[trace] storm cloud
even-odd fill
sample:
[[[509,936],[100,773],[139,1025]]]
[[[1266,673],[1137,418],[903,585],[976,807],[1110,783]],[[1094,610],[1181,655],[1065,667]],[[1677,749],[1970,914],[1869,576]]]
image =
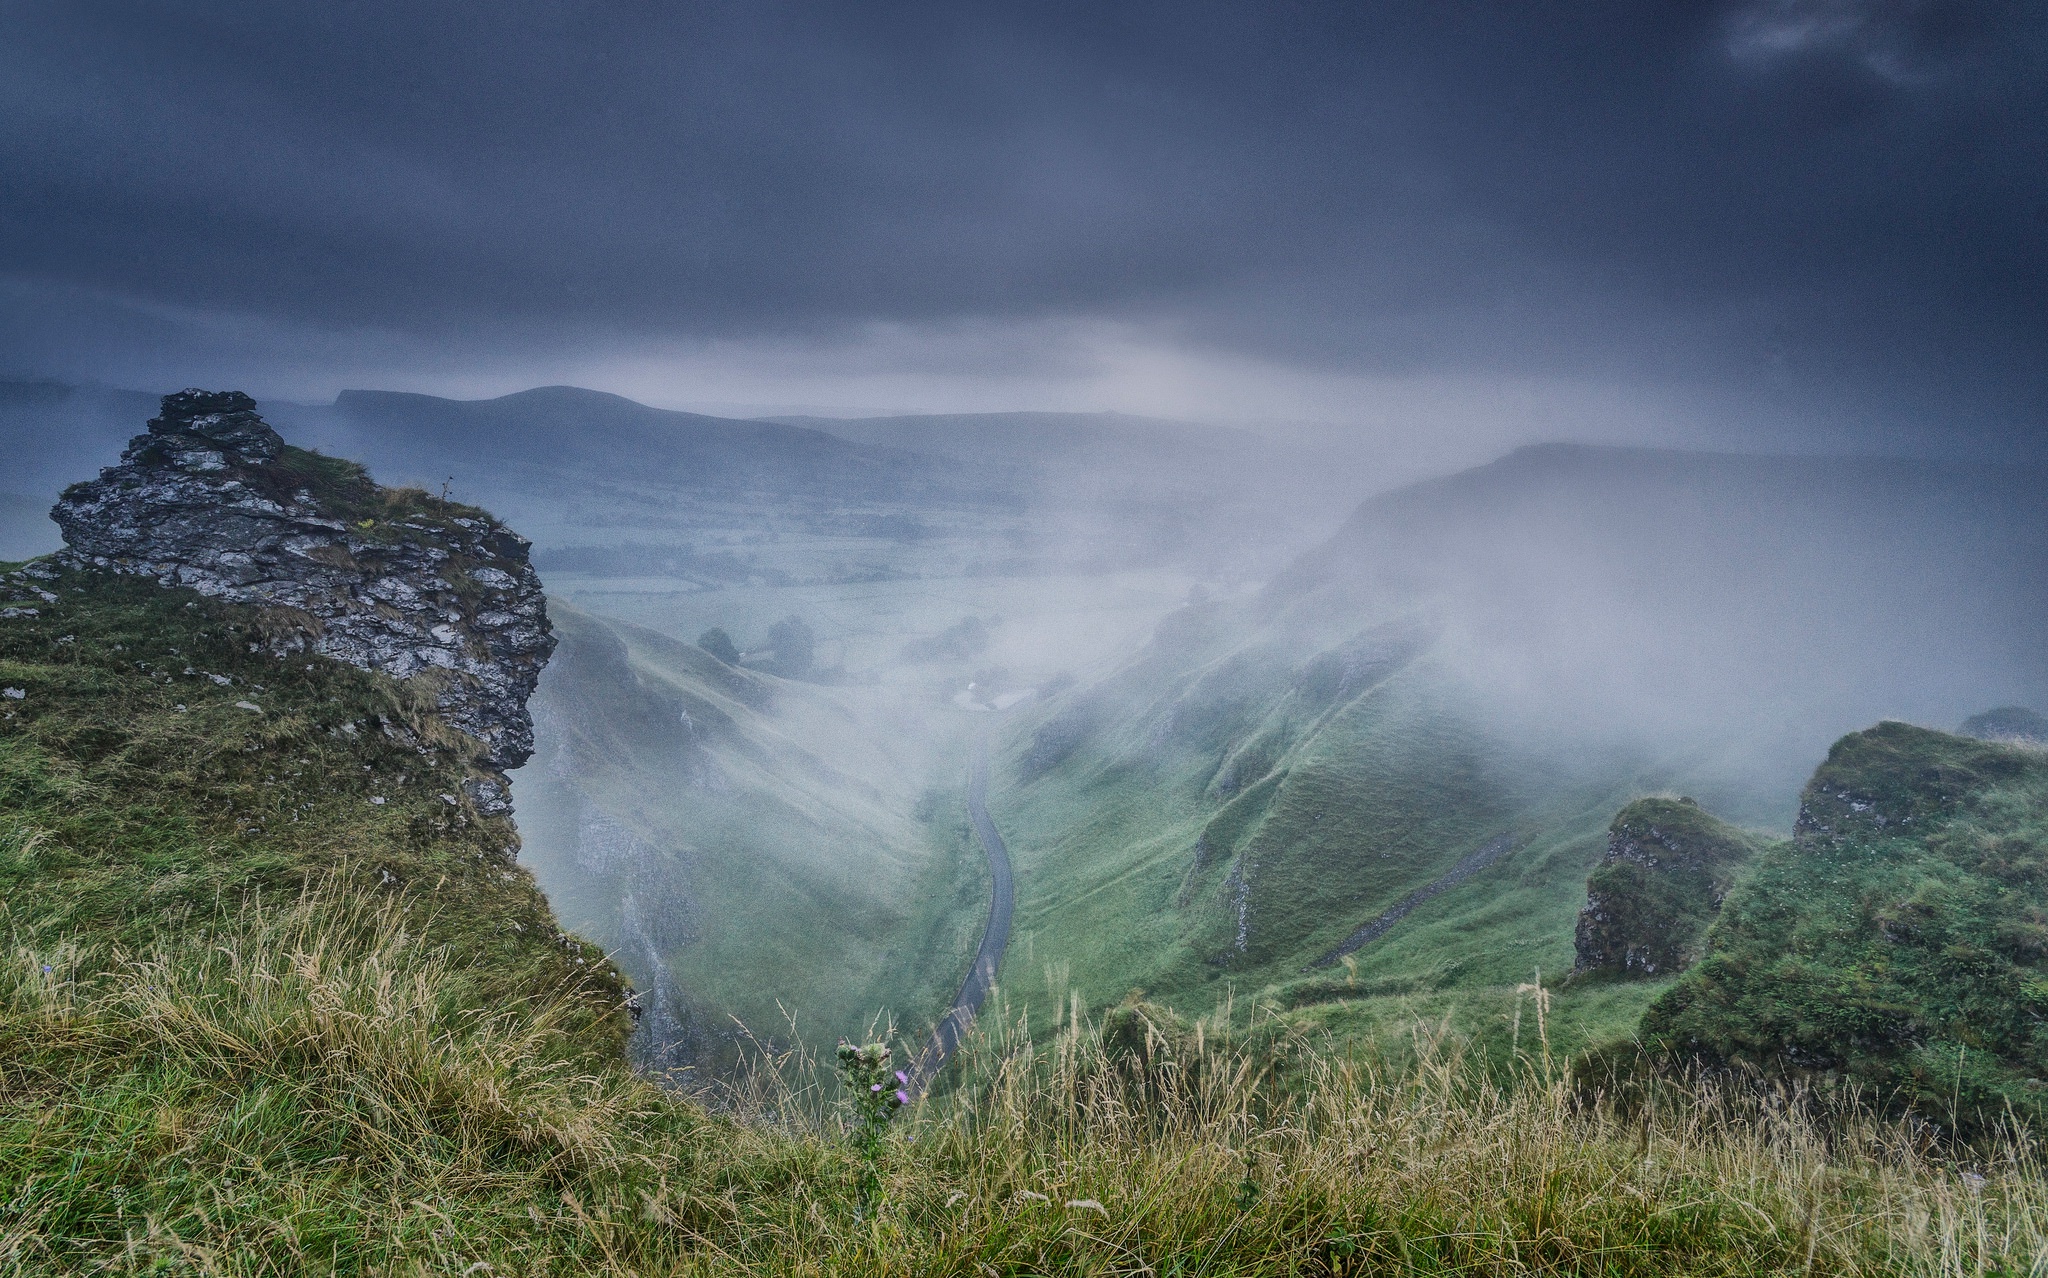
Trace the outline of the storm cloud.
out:
[[[1765,418],[1760,434],[1825,433],[1980,452],[2038,451],[2048,394],[2048,11],[2025,3],[1745,0],[1741,3],[1119,4],[436,3],[218,4],[27,0],[6,5],[0,53],[0,372],[155,383],[187,367],[274,394],[315,394],[372,379],[426,389],[511,389],[565,370],[678,399],[722,393],[687,371],[731,364],[880,367],[893,381],[846,394],[928,408],[933,386],[998,385],[1011,407],[1067,406],[1050,387],[1100,374],[1115,349],[1172,353],[1168,366],[1257,368],[1341,386],[1405,379],[1620,385]]]

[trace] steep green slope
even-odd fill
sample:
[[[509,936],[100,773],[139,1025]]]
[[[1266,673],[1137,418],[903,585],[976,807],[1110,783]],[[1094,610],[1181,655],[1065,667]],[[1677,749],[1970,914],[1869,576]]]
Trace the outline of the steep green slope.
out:
[[[65,980],[85,978],[111,951],[200,945],[260,901],[288,904],[316,886],[332,901],[389,900],[428,947],[446,952],[452,998],[471,1007],[559,1007],[556,1014],[588,1051],[615,1052],[627,1026],[624,986],[598,950],[563,935],[531,878],[512,863],[519,839],[509,820],[475,810],[461,783],[477,774],[478,743],[446,727],[417,688],[320,658],[276,658],[250,650],[269,622],[260,614],[138,579],[68,572],[0,588],[0,927]]]
[[[1973,1125],[1995,1121],[2009,1108],[2034,1121],[2048,1115],[2048,899],[2048,754],[1888,722],[1839,740],[1805,791],[1795,840],[1766,852],[1731,893],[1710,935],[1708,955],[1651,1009],[1643,1036],[1673,1052],[1794,1074],[1840,1076],[1866,1085],[1879,1100],[1914,1106],[1931,1117]]]
[[[1509,1034],[1518,984],[1571,967],[1571,924],[1613,806],[1659,781],[1651,772],[1577,773],[1501,738],[1433,648],[1433,636],[1417,618],[1397,619],[1316,652],[1299,633],[1236,648],[1242,618],[1212,604],[1170,617],[1152,649],[1109,682],[1056,698],[1012,735],[1011,784],[994,792],[997,818],[1009,835],[1019,883],[1017,930],[1005,976],[1011,995],[1035,1003],[1074,992],[1099,1005],[1141,990],[1148,999],[1193,1012],[1249,996],[1287,1010],[1301,1029],[1405,1036],[1417,1021],[1451,1016],[1462,1031],[1490,1041]],[[1653,991],[1610,991],[1558,1009],[1580,1047],[1624,1035]]]
[[[888,705],[858,689],[829,688],[729,666],[700,647],[555,605],[561,641],[534,703],[542,749],[514,780],[528,863],[572,928],[605,944],[654,1000],[642,1049],[665,1065],[729,1063],[738,1022],[765,1039],[787,1038],[786,1012],[798,1014],[797,1030],[815,1041],[855,1035],[880,1011],[917,1030],[936,1020],[965,970],[986,906],[986,868],[969,841],[959,797],[924,793],[929,777],[954,775],[932,756],[943,746],[888,720]]]
[[[1649,794],[1687,792],[1748,830],[1790,824],[1799,779],[1833,736],[1909,705],[1942,723],[2000,696],[2048,685],[2038,637],[2048,616],[2048,504],[2031,478],[1858,459],[1744,458],[1557,446],[1524,450],[1492,465],[1377,498],[1249,605],[1199,604],[1168,619],[1151,645],[1111,676],[1028,709],[1008,740],[1009,775],[992,799],[1019,868],[1018,943],[1006,972],[1013,995],[1038,998],[1070,985],[1098,1004],[1134,991],[1188,1009],[1254,996],[1297,1008],[1424,997],[1478,1031],[1512,1023],[1517,987],[1574,966],[1573,927],[1615,810]],[[1588,1041],[1625,1034],[1665,978],[1624,989],[1577,981],[1559,992],[1561,1016],[1584,1002]],[[1723,890],[1717,871],[1677,895]],[[1676,898],[1656,909],[1699,912]]]

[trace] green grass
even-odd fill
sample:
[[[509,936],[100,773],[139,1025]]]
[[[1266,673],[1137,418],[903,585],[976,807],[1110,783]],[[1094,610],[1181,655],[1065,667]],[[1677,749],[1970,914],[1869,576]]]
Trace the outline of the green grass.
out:
[[[1763,854],[1729,897],[1709,936],[1707,957],[1658,1002],[1643,1026],[1646,1036],[1674,1051],[1805,1078],[1848,1082],[1941,1123],[1983,1126],[2013,1112],[2037,1124],[2048,1116],[2048,907],[2048,754],[1888,723],[1838,741],[1807,788],[1796,838]]]
[[[446,995],[460,975],[408,930],[401,901],[368,902],[331,883],[260,912],[223,916],[209,945],[100,956],[92,980],[55,980],[18,954],[0,961],[0,1264],[5,1272],[693,1274],[1155,1274],[1929,1275],[2031,1272],[2048,1244],[2048,1193],[2029,1144],[1991,1141],[1965,1167],[1929,1156],[1911,1131],[1860,1117],[1818,1118],[1739,1090],[1675,1083],[1632,1109],[1593,1101],[1535,1058],[1506,1084],[1467,1066],[1453,1040],[1407,1027],[1411,1060],[1392,1067],[1283,1032],[1256,1051],[1207,1027],[1133,1011],[1104,1025],[1067,1018],[1048,1036],[992,1035],[975,1042],[968,1085],[905,1112],[882,1144],[870,1183],[826,1082],[799,1066],[729,1094],[735,1110],[717,1117],[608,1063],[564,1061],[549,1017],[487,1011]]]
[[[24,695],[0,700],[0,923],[15,945],[51,954],[83,937],[133,951],[211,924],[218,912],[270,894],[291,900],[309,881],[343,873],[363,893],[404,895],[424,937],[456,954],[477,998],[510,1005],[568,996],[585,1010],[575,1020],[597,1051],[624,1032],[623,989],[599,950],[561,938],[544,898],[514,860],[519,838],[510,821],[476,811],[462,787],[476,773],[479,746],[439,722],[430,699],[414,688],[321,658],[278,659],[252,651],[266,618],[146,581],[74,572],[36,586],[56,596],[53,603],[20,589],[4,592],[37,612],[0,621],[0,683]]]

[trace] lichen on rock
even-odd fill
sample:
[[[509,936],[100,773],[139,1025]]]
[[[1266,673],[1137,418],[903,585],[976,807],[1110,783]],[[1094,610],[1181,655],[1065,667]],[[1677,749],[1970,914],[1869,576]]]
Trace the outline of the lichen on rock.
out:
[[[519,766],[533,753],[533,728],[526,704],[555,642],[527,542],[485,512],[413,490],[380,488],[360,466],[289,446],[257,413],[254,400],[241,392],[188,390],[163,397],[161,412],[99,478],[67,488],[51,513],[68,543],[58,563],[148,577],[214,598],[264,609],[270,621],[262,641],[278,654],[311,652],[399,679],[425,681],[445,722],[483,745],[483,761],[500,770]],[[502,785],[481,781],[475,799],[488,810],[510,808]]]

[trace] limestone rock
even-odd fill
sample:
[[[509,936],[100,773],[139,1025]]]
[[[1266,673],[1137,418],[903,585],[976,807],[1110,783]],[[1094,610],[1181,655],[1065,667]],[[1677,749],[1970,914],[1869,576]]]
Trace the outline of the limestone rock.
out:
[[[485,512],[412,490],[380,488],[357,465],[290,447],[264,422],[244,393],[189,390],[163,398],[162,411],[99,478],[67,488],[52,513],[68,545],[59,555],[71,564],[143,576],[219,599],[269,610],[275,622],[266,641],[276,653],[312,652],[403,680],[427,680],[446,722],[484,744],[486,761],[498,769],[516,768],[533,752],[533,730],[526,704],[555,642],[527,543]],[[477,800],[506,807],[500,785]]]
[[[1757,850],[1756,839],[1706,813],[1692,799],[1642,799],[1622,809],[1611,824],[1605,858],[1589,877],[1587,903],[1580,913],[1575,935],[1576,970],[1644,977],[1674,974],[1698,959],[1711,923],[1735,875]]]

